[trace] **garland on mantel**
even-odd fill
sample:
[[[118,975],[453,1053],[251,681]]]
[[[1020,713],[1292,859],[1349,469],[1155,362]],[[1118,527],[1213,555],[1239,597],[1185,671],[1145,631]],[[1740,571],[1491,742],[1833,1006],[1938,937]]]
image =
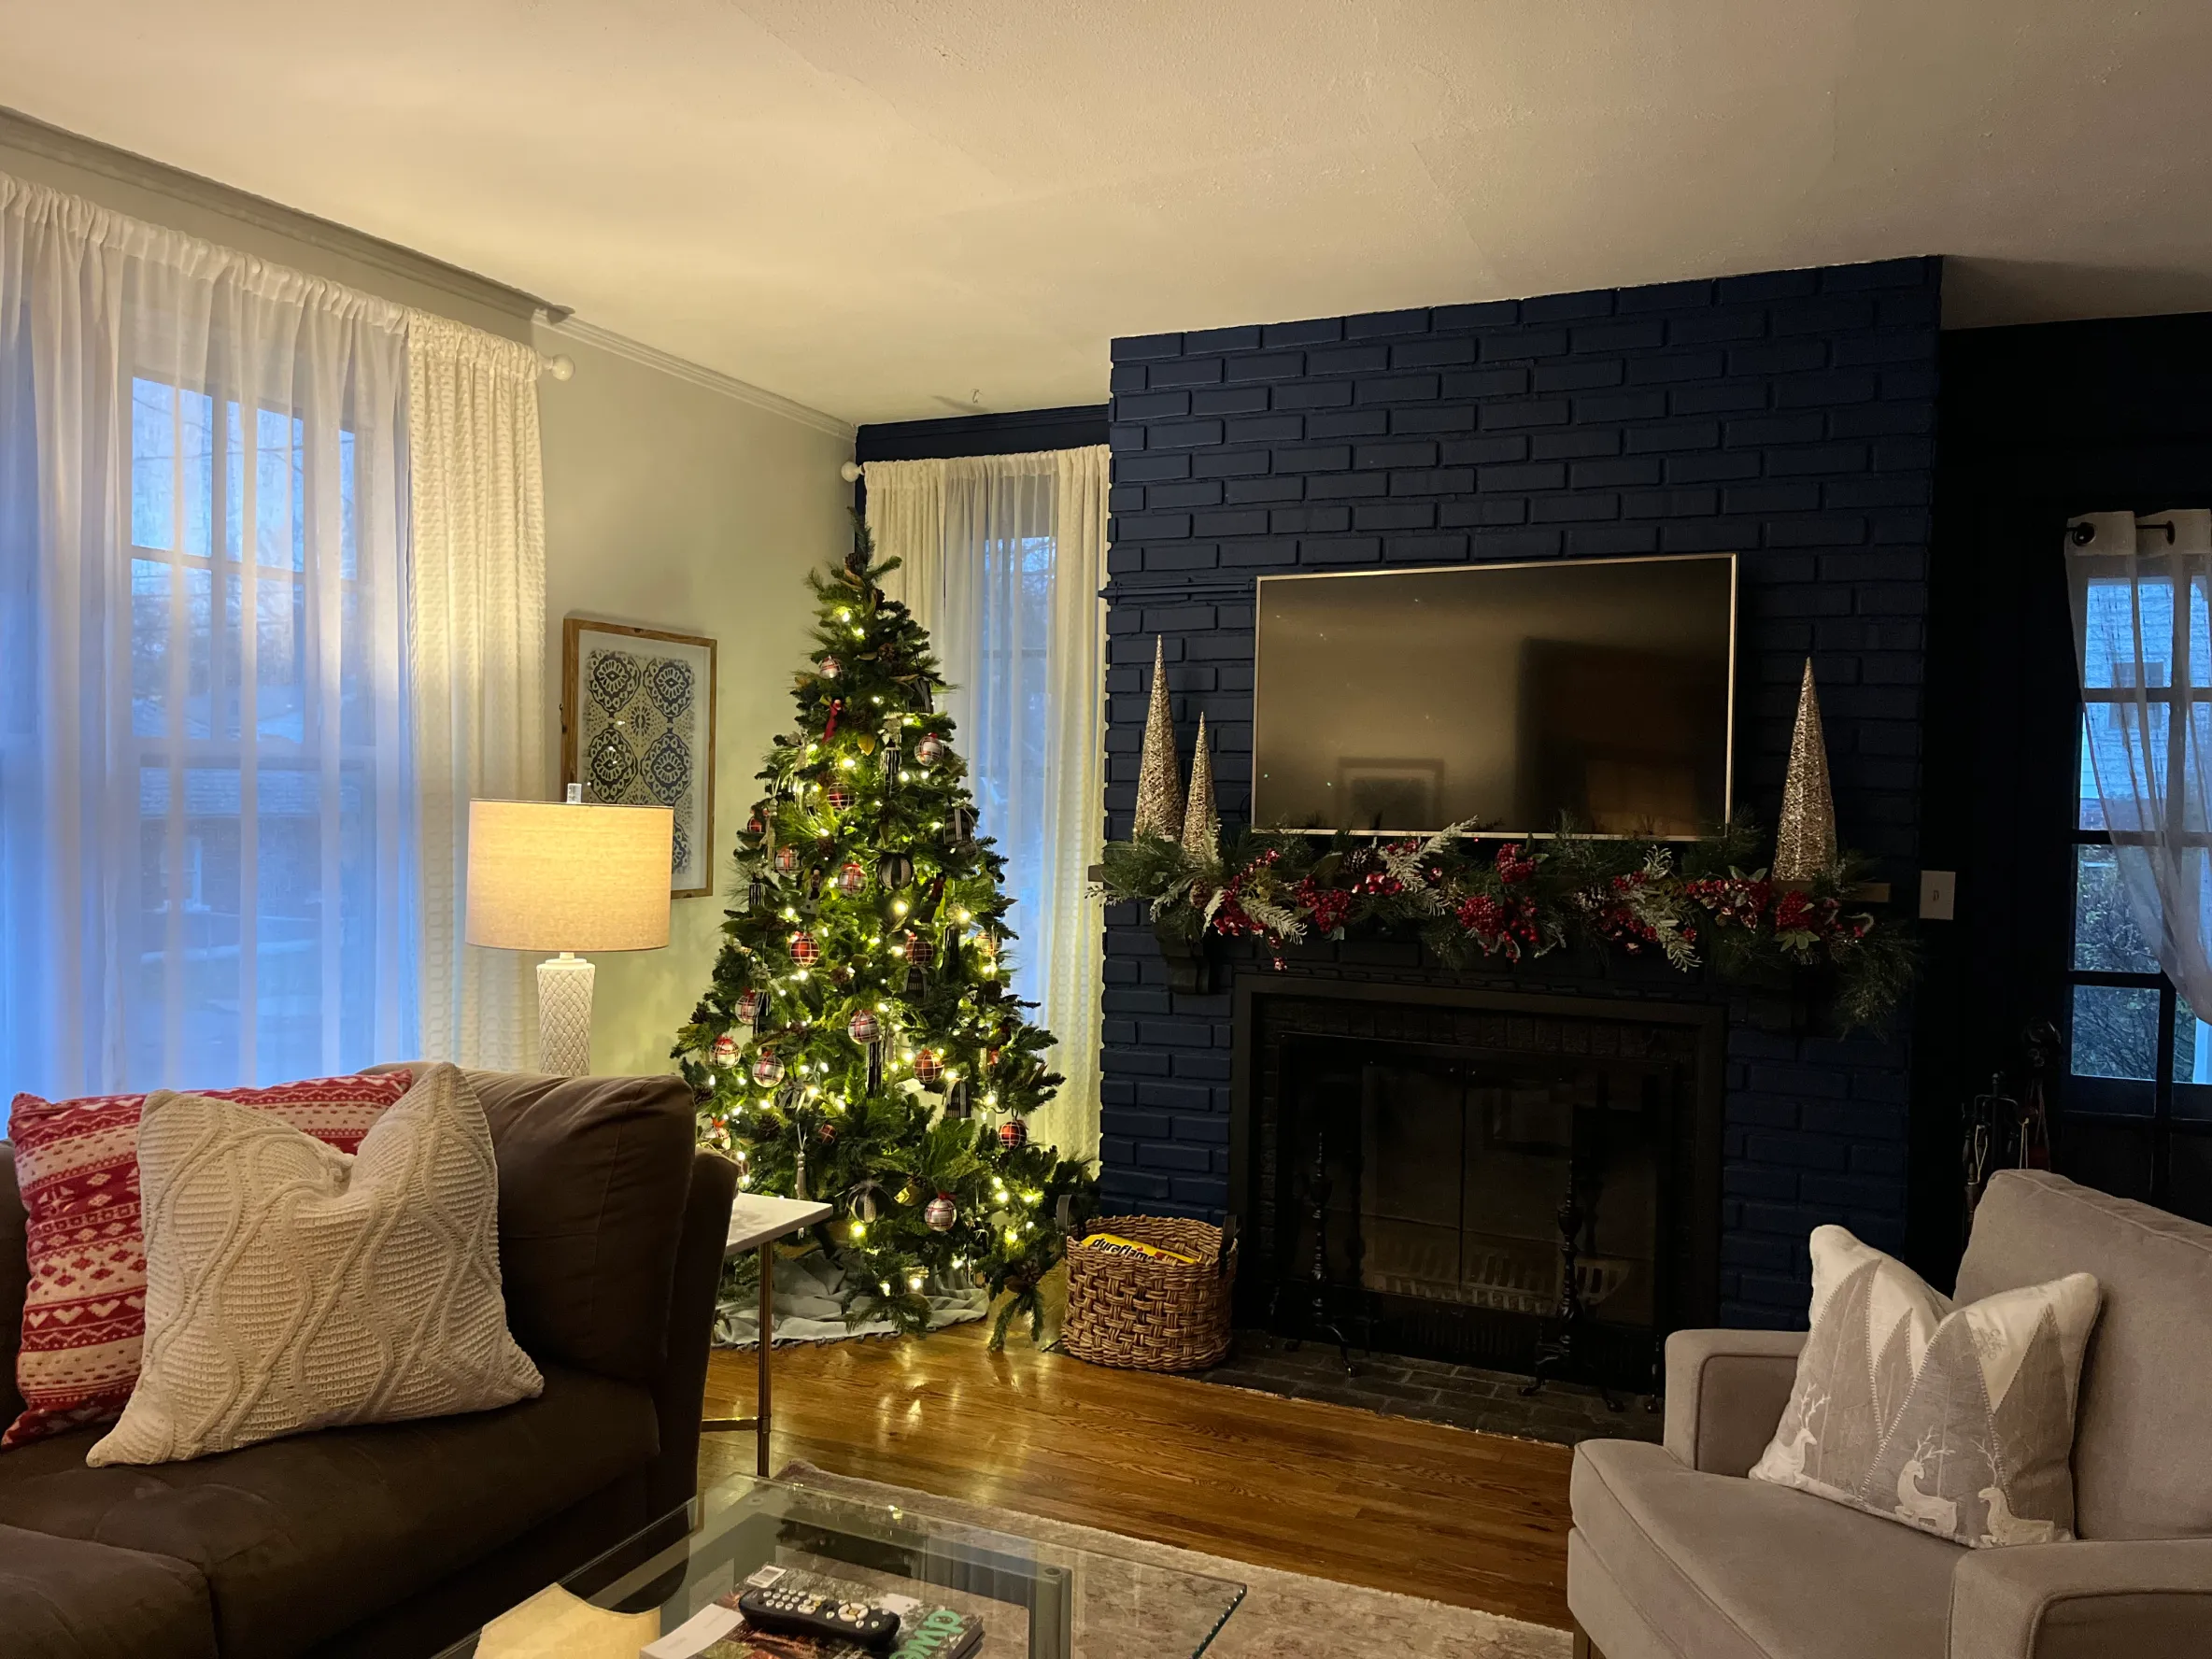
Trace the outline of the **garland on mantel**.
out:
[[[1410,934],[1453,969],[1517,964],[1574,944],[1655,955],[1685,973],[1708,962],[1723,983],[1750,989],[1794,992],[1824,1012],[1835,1029],[1880,1027],[1908,990],[1917,960],[1911,934],[1901,921],[1854,906],[1860,861],[1848,855],[1808,882],[1780,883],[1751,865],[1763,842],[1748,825],[1689,843],[1626,840],[1564,832],[1538,840],[1482,838],[1471,820],[1421,840],[1362,841],[1277,831],[1241,833],[1223,858],[1152,832],[1105,846],[1100,883],[1110,898],[1145,902],[1156,932],[1193,947],[1209,936],[1257,938],[1275,957],[1302,939]]]

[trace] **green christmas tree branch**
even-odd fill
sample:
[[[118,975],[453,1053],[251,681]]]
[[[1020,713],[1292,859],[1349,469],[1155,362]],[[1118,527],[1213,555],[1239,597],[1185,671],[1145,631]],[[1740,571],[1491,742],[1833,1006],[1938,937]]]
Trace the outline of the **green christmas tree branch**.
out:
[[[812,661],[794,677],[795,729],[776,738],[759,775],[767,789],[735,843],[737,900],[727,913],[713,980],[672,1051],[698,1098],[701,1141],[735,1159],[745,1188],[829,1201],[838,1212],[815,1235],[841,1269],[848,1321],[885,1317],[904,1331],[928,1328],[930,1286],[973,1283],[1003,1301],[993,1343],[1015,1316],[1042,1317],[1036,1288],[1098,1207],[1092,1170],[1028,1140],[1026,1121],[1062,1084],[1045,1061],[1053,1041],[1014,994],[1003,860],[975,830],[975,810],[951,721],[937,706],[945,686],[926,631],[881,585],[897,561],[874,560],[863,529],[846,563],[809,577],[817,606]]]

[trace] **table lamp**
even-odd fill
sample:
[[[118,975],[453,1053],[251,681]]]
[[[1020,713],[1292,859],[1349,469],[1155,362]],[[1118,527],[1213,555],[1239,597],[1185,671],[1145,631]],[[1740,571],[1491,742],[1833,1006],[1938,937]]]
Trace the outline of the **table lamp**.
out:
[[[576,953],[656,949],[669,943],[674,813],[667,808],[582,804],[579,787],[571,785],[569,803],[480,800],[470,801],[465,940],[475,946],[558,952],[537,965],[541,1071],[551,1074],[581,1075],[588,1073],[594,966]]]

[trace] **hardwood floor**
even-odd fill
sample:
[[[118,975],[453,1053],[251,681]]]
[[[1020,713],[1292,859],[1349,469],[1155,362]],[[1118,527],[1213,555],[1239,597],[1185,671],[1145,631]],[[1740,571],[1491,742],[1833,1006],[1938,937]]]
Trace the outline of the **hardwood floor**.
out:
[[[1104,1369],[1034,1349],[1017,1333],[1000,1355],[988,1353],[984,1326],[971,1324],[919,1340],[872,1340],[787,1347],[776,1352],[773,1468],[798,1458],[834,1472],[1077,1523],[1232,1558],[1564,1626],[1569,1450],[1318,1403],[1286,1399],[1176,1377]],[[707,1414],[742,1414],[752,1406],[753,1355],[717,1351],[706,1383]],[[702,1478],[752,1470],[751,1433],[706,1436]]]

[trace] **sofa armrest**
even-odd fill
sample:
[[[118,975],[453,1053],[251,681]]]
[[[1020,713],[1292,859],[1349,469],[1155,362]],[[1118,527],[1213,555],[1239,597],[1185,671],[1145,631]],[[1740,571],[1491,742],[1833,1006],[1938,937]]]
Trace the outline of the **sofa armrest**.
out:
[[[2212,1650],[2212,1537],[2177,1539],[2083,1541],[1984,1549],[1966,1553],[1954,1570],[1949,1619],[1949,1659],[2197,1659]]]
[[[1676,1330],[1666,1340],[1665,1446],[1681,1462],[1697,1470],[1741,1477],[1756,1463],[1772,1438],[1790,1397],[1799,1354],[1808,1333],[1741,1329]]]
[[[694,1155],[668,1315],[667,1359],[653,1388],[659,1428],[659,1451],[649,1480],[648,1502],[656,1517],[680,1507],[696,1496],[700,1434],[704,1387],[736,1180],[736,1165],[717,1154],[702,1151]]]

